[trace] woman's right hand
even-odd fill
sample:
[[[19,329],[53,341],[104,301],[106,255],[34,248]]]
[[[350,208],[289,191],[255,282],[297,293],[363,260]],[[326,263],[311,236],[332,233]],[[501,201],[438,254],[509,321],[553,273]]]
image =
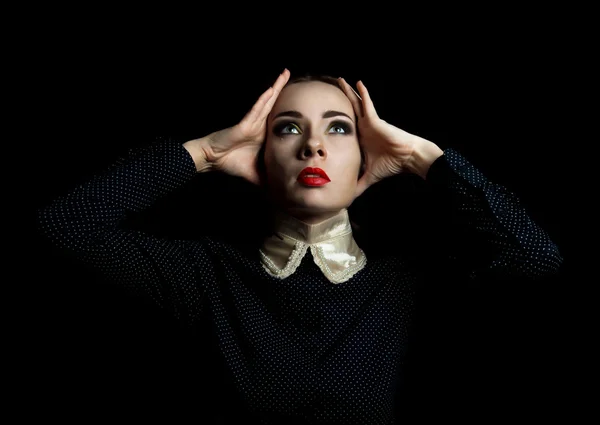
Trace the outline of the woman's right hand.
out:
[[[286,68],[279,76],[271,88],[263,93],[251,109],[238,124],[233,126],[213,133],[202,139],[201,146],[206,160],[212,170],[221,171],[234,176],[239,176],[256,185],[261,184],[257,164],[258,155],[266,136],[266,124],[267,118],[279,94],[289,79],[290,73]]]

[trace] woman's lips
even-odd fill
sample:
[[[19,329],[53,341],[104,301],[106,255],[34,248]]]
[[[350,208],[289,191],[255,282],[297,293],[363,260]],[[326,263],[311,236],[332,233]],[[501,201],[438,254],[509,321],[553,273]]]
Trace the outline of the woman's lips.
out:
[[[298,176],[297,181],[308,186],[321,186],[330,182],[330,180],[325,171],[319,168],[306,167],[306,168],[302,170]]]

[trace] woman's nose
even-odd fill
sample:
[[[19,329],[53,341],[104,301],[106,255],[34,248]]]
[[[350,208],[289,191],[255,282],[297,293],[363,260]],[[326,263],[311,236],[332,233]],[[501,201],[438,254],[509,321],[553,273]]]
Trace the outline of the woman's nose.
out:
[[[326,150],[321,141],[315,138],[310,138],[305,144],[302,149],[302,158],[310,158],[316,156],[323,157],[321,158],[326,158],[327,154]]]

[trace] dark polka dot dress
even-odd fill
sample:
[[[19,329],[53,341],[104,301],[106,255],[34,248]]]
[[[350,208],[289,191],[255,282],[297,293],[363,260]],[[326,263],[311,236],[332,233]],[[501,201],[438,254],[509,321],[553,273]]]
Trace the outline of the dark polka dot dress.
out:
[[[415,308],[414,295],[418,274],[399,256],[392,253],[368,259],[365,266],[346,281],[334,285],[326,278],[308,249],[296,270],[283,280],[268,274],[261,263],[259,254],[212,238],[190,241],[165,240],[120,226],[125,214],[147,209],[157,200],[190,181],[197,173],[189,153],[178,143],[162,142],[142,149],[38,212],[40,231],[58,248],[100,271],[111,281],[127,286],[189,324],[210,320],[215,348],[225,366],[224,379],[229,379],[232,394],[224,394],[226,410],[218,414],[224,424],[229,417],[244,418],[245,423],[279,424],[306,423],[341,424],[395,424],[394,403]],[[456,151],[448,150],[430,169],[428,184],[446,194],[453,222],[469,227],[485,237],[485,244],[494,254],[467,270],[469,278],[476,279],[479,274],[493,272],[509,276],[542,277],[554,273],[562,261],[556,247],[520,206],[514,195],[491,183]],[[459,267],[470,262],[457,255],[455,262]]]

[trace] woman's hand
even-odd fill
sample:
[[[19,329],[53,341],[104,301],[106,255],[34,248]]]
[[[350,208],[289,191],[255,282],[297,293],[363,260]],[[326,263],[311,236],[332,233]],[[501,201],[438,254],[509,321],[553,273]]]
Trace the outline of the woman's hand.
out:
[[[239,123],[231,127],[218,131],[198,140],[205,159],[211,170],[221,171],[234,176],[239,176],[256,185],[261,184],[257,164],[258,154],[266,136],[266,120],[279,94],[289,79],[290,73],[286,68],[279,76],[272,87],[265,91],[250,110]]]
[[[360,137],[360,142],[365,158],[365,168],[364,173],[358,183],[357,197],[361,195],[368,187],[385,178],[404,172],[415,173],[425,178],[430,165],[444,152],[431,142],[393,126],[380,118],[377,113],[365,85],[360,80],[357,84],[358,95],[344,79],[340,78],[340,85],[352,104],[358,119],[357,125]]]

